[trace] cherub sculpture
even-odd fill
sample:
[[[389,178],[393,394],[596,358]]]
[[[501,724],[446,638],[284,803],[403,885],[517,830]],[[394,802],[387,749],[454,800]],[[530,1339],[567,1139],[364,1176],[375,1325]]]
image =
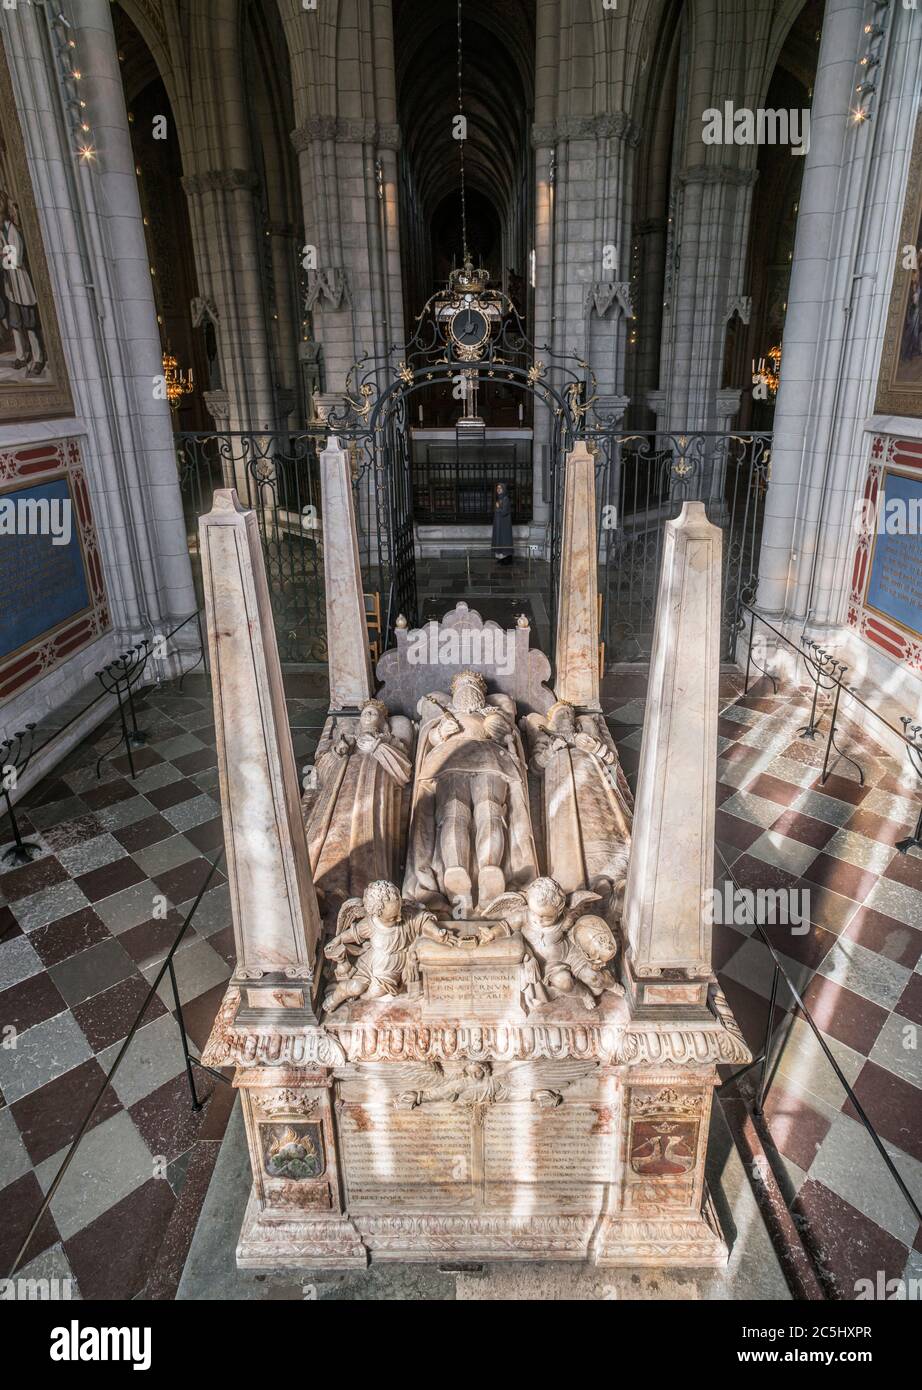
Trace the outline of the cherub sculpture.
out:
[[[588,1011],[596,1008],[599,997],[606,992],[621,996],[624,990],[607,969],[617,953],[617,944],[613,933],[604,919],[596,915],[587,915],[590,904],[600,901],[600,895],[581,889],[568,897],[553,878],[543,877],[535,880],[524,893],[506,893],[487,906],[486,917],[501,919],[478,930],[482,942],[519,930],[529,948],[530,958],[526,965],[525,1005],[530,1009],[555,997],[576,997]]]
[[[403,993],[418,980],[416,944],[423,937],[449,944],[457,944],[457,938],[451,929],[439,925],[433,914],[404,901],[397,886],[385,880],[376,880],[367,887],[361,899],[353,898],[344,903],[338,915],[336,936],[326,945],[324,955],[334,963],[337,983],[324,1000],[323,1009],[331,1013],[346,1001],[361,998],[368,1000]]]

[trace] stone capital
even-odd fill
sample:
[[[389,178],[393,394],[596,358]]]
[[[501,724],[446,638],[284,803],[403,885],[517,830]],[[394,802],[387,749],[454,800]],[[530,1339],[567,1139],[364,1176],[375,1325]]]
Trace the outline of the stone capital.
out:
[[[290,139],[296,151],[301,152],[315,143],[326,141],[373,145],[377,148],[399,150],[401,143],[401,129],[396,123],[380,123],[372,119],[358,120],[329,116],[314,116],[305,121],[291,133]]]
[[[706,184],[724,184],[741,187],[752,187],[758,178],[758,170],[754,168],[743,168],[735,165],[719,164],[703,164],[687,167],[680,172],[677,181],[682,185],[701,183]]]
[[[639,142],[641,132],[639,127],[627,113],[618,111],[587,117],[565,116],[545,125],[533,124],[531,135],[532,146],[537,149],[575,140],[599,140],[613,138],[620,139],[635,147]]]
[[[199,196],[208,192],[245,190],[254,194],[259,189],[259,178],[253,171],[235,168],[220,170],[211,170],[183,177],[182,185],[188,197]]]

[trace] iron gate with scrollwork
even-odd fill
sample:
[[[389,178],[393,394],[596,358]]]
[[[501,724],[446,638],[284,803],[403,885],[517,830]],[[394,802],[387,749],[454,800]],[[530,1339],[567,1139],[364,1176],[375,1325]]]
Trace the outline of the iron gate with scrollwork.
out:
[[[491,385],[530,394],[546,411],[544,434],[548,465],[543,485],[550,512],[543,550],[548,561],[546,602],[552,632],[556,621],[565,458],[577,439],[585,439],[596,456],[602,634],[607,664],[647,659],[651,644],[665,523],[690,499],[704,500],[711,520],[724,529],[722,655],[733,661],[740,600],[754,596],[770,455],[771,435],[754,433],[632,433],[621,430],[619,419],[600,414],[589,363],[530,344],[513,303],[494,291],[503,304],[500,327],[473,364],[454,355],[441,323],[452,297],[440,294],[438,314],[421,314],[413,340],[382,358],[364,357],[352,367],[341,402],[307,430],[296,432],[202,433],[177,435],[180,478],[193,557],[197,551],[197,517],[210,508],[213,488],[232,486],[257,514],[282,659],[289,664],[323,662],[326,654],[320,454],[331,434],[350,452],[364,586],[381,598],[383,643],[390,639],[398,614],[417,622],[412,439],[408,419],[411,397],[435,383],[477,377],[476,389],[489,399]]]
[[[721,656],[725,662],[734,662],[740,602],[752,601],[757,581],[764,508],[770,473],[771,434],[754,432],[648,433],[588,431],[587,437],[596,454],[599,533],[599,584],[602,601],[606,664],[645,661],[650,654],[666,521],[677,517],[685,500],[703,501],[709,519],[723,530]]]

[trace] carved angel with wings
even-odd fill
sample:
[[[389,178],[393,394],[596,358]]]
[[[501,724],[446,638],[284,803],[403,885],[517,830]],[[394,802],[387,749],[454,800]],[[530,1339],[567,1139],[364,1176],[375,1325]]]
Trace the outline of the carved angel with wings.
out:
[[[449,928],[440,926],[432,914],[404,901],[398,888],[384,879],[369,884],[362,898],[348,899],[339,912],[336,935],[325,947],[325,956],[335,963],[336,987],[324,998],[323,1009],[330,1013],[346,1001],[361,997],[372,999],[406,992],[409,985],[418,980],[417,943],[422,936],[448,944],[455,944],[457,939]]]
[[[505,893],[487,906],[486,917],[500,919],[497,923],[480,928],[481,941],[520,931],[529,949],[530,958],[526,965],[525,1004],[530,1009],[552,997],[573,996],[588,1010],[596,1009],[598,997],[603,993],[623,994],[623,990],[606,968],[617,953],[617,943],[611,929],[602,917],[588,913],[589,905],[600,901],[600,895],[587,890],[578,890],[568,897],[555,880],[546,877],[536,879],[524,893]]]
[[[461,1104],[472,1108],[506,1100],[530,1100],[547,1109],[561,1105],[566,1089],[592,1072],[598,1065],[596,1061],[540,1059],[523,1062],[495,1063],[488,1060],[467,1060],[444,1067],[438,1062],[401,1064],[384,1067],[355,1064],[355,1075],[371,1077],[393,1095],[395,1108],[412,1109],[425,1104],[446,1101]]]

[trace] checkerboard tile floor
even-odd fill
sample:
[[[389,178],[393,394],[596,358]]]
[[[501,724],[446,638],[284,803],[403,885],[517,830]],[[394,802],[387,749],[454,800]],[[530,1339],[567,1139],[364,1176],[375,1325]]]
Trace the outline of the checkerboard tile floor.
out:
[[[40,858],[21,868],[0,865],[0,1161],[0,1273],[5,1275],[77,1129],[104,1079],[223,841],[210,690],[193,678],[183,694],[173,686],[146,693],[141,702],[148,744],[133,754],[137,775],[133,781],[125,754],[104,760],[97,780],[96,759],[113,745],[118,726],[111,720],[61,763],[16,809],[22,834],[42,847]],[[36,1236],[20,1273],[72,1278],[75,1297],[169,1297],[177,1280],[233,1100],[233,1090],[198,1071],[195,1080],[205,1108],[193,1112],[168,976],[157,994]],[[186,1025],[193,1048],[204,1046],[234,960],[227,881],[218,867],[174,961]],[[327,706],[324,697],[288,700],[297,751],[307,757]],[[0,853],[11,843],[8,821],[0,821]]]
[[[204,681],[192,679],[184,694],[172,686],[145,694],[142,724],[149,736],[131,780],[125,755],[105,760],[97,781],[95,759],[113,744],[114,723],[102,728],[25,798],[18,812],[23,831],[43,849],[35,863],[0,874],[0,1059],[0,1271],[4,1274],[222,842],[210,694]],[[906,1045],[922,1020],[922,858],[898,855],[893,846],[915,822],[919,797],[900,781],[901,768],[860,730],[850,729],[842,744],[866,767],[864,788],[844,761],[820,789],[823,744],[798,738],[808,708],[806,696],[739,695],[739,680],[722,677],[717,832],[719,847],[743,887],[797,886],[810,889],[811,921],[803,935],[778,926],[768,932],[823,1031],[825,1039],[917,1201],[922,1200],[922,1049]],[[192,1111],[168,985],[154,1001],[35,1239],[22,1273],[72,1278],[75,1297],[171,1297],[199,1213],[233,1098],[231,1088],[198,1075],[205,1107]],[[922,1275],[922,1239],[912,1216],[804,1021],[791,1014],[790,1034],[768,1098],[769,1123],[786,1195],[831,1297],[852,1298],[856,1278]],[[218,868],[175,963],[192,1044],[203,1046],[233,962],[227,884]],[[721,983],[751,1046],[761,1046],[772,978],[766,952],[745,928],[715,927],[715,961]],[[605,708],[632,784],[638,767],[645,679],[622,675],[605,680]],[[312,677],[290,687],[289,709],[299,765],[309,760],[327,703]],[[0,820],[0,850],[9,842],[9,827]]]
[[[742,698],[737,677],[722,679],[716,825],[717,846],[742,888],[790,888],[809,891],[809,921],[796,933],[785,923],[767,927],[767,934],[918,1206],[922,1201],[922,853],[899,854],[894,845],[914,830],[919,811],[918,784],[903,783],[904,768],[860,728],[841,725],[836,740],[865,770],[864,786],[844,758],[831,764],[831,775],[821,784],[827,722],[814,742],[799,737],[809,712],[809,691],[764,694],[765,681]],[[785,1196],[830,1298],[853,1299],[855,1281],[884,1271],[887,1278],[922,1276],[922,1231],[807,1024],[784,989],[787,1036],[765,1109]],[[750,1046],[762,1049],[773,973],[767,950],[751,930],[731,923],[714,927],[714,959],[719,979]],[[632,786],[638,768],[644,682],[640,677],[633,688],[608,681],[606,708]],[[727,878],[718,858],[717,886]]]

